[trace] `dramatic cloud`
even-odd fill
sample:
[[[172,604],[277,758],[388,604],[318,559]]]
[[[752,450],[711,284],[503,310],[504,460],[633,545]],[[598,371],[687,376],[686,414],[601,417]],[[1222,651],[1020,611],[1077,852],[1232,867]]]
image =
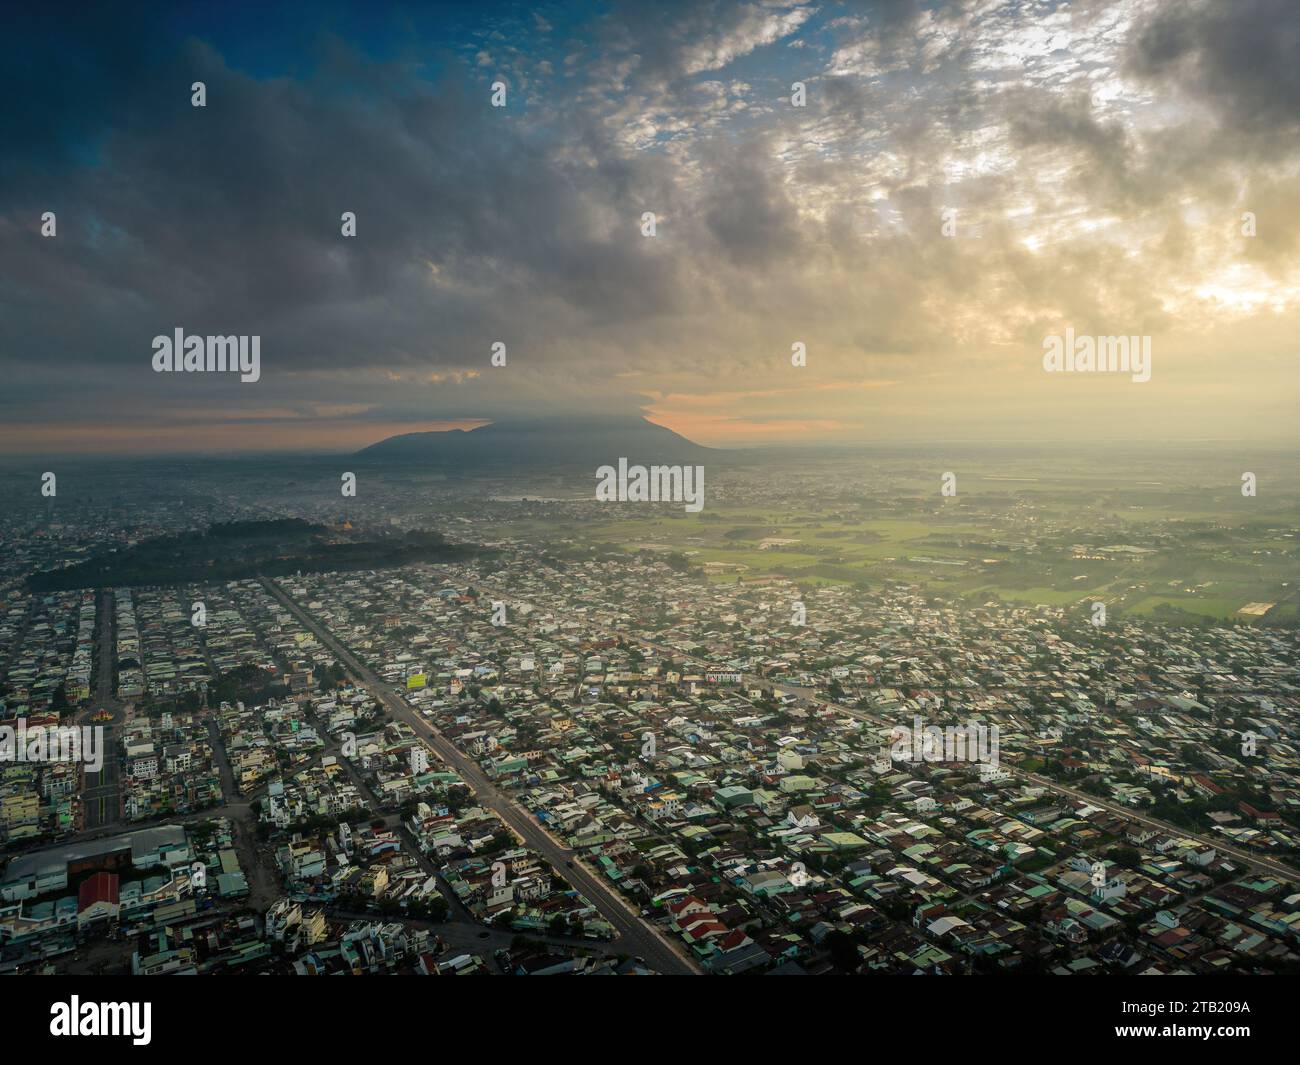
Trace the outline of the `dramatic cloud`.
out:
[[[1300,9],[1281,0],[1225,4],[1016,2],[828,4],[754,2],[494,6],[472,15],[389,16],[381,9],[258,23],[254,8],[21,14],[0,46],[4,162],[0,169],[0,449],[88,447],[189,437],[192,446],[353,446],[399,430],[541,410],[639,409],[708,443],[936,436],[1032,439],[1083,434],[1293,438],[1300,153],[1295,57]],[[1042,336],[1070,325],[1080,333],[1153,335],[1156,367],[1149,385],[1052,377],[1041,372]],[[261,335],[262,380],[152,373],[150,339],[180,326],[192,333]],[[492,342],[507,344],[507,367],[489,365]],[[44,211],[57,213],[58,237],[40,235]],[[206,83],[207,107],[190,106],[192,82]],[[807,344],[808,366],[790,366],[792,343]],[[340,235],[342,212],[356,212],[357,236]],[[507,107],[490,106],[495,81],[507,85]],[[806,85],[806,107],[792,106],[792,83]]]

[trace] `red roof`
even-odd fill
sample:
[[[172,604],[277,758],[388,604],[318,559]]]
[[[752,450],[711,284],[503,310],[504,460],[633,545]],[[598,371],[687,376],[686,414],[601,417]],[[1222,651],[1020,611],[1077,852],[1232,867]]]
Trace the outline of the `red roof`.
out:
[[[100,902],[107,902],[117,906],[119,902],[119,875],[99,871],[81,884],[78,895],[79,902],[78,909],[79,913]]]
[[[702,916],[690,919],[685,923],[679,926],[682,935],[692,940],[698,940],[713,935],[721,934],[725,935],[729,930],[726,926],[713,919]]]

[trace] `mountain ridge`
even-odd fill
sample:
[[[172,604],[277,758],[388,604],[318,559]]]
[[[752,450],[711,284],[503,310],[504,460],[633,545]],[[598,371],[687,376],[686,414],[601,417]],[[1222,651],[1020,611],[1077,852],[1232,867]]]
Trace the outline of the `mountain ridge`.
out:
[[[726,453],[700,445],[674,431],[637,416],[593,415],[585,417],[557,416],[497,421],[477,428],[397,434],[357,451],[354,457],[364,461],[437,465],[594,466],[617,463],[620,457],[639,464],[698,464]]]

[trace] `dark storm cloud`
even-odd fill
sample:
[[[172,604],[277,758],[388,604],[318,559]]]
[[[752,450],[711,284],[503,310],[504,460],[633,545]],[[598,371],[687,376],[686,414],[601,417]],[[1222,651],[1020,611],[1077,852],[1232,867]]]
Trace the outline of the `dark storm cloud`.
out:
[[[142,363],[152,337],[180,325],[194,332],[258,332],[281,367],[457,362],[508,327],[523,309],[556,300],[574,314],[617,315],[626,321],[669,309],[678,295],[672,260],[645,253],[627,200],[657,200],[637,171],[587,167],[559,156],[557,139],[530,125],[527,114],[490,108],[484,76],[448,58],[444,74],[432,85],[403,65],[366,62],[340,43],[329,49],[309,81],[255,78],[227,66],[221,55],[199,40],[140,46],[131,26],[100,24],[4,72],[6,95],[30,102],[26,111],[6,120],[7,157],[0,188],[5,239],[0,247],[0,298],[5,359]],[[36,230],[44,210],[58,213],[59,238],[44,241]],[[356,211],[359,236],[340,237],[340,214]],[[207,84],[207,108],[190,107],[191,82]],[[621,214],[613,233],[599,223],[603,212]]]
[[[1160,7],[1134,35],[1129,61],[1134,73],[1176,85],[1213,106],[1237,129],[1268,139],[1294,134],[1300,122],[1300,5],[1291,0],[1234,0],[1230,2],[1191,2]]]

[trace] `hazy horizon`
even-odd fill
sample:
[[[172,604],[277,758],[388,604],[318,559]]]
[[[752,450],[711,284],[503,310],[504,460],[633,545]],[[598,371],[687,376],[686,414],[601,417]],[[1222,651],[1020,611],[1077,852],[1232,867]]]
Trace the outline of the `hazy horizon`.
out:
[[[700,443],[719,452],[788,455],[807,453],[918,453],[968,447],[980,452],[1014,451],[1023,456],[1026,449],[1042,449],[1046,454],[1070,451],[1084,456],[1112,454],[1139,446],[1149,452],[1182,454],[1190,450],[1205,449],[1242,457],[1257,455],[1300,455],[1300,443],[1291,441],[1259,442],[1245,439],[1195,438],[1156,441],[1116,437],[1081,442],[1068,439],[961,438],[957,437],[891,438],[707,444],[680,433],[693,443]],[[0,468],[26,466],[28,461],[52,454],[74,462],[178,462],[334,459],[349,456],[390,437],[368,439],[358,446],[251,447],[232,450],[216,445],[160,449],[150,440],[137,441],[131,449],[97,448],[93,451],[45,447],[15,448],[0,454]],[[451,431],[456,429],[416,429],[400,429],[394,434]],[[473,422],[472,428],[487,426],[491,422]]]

